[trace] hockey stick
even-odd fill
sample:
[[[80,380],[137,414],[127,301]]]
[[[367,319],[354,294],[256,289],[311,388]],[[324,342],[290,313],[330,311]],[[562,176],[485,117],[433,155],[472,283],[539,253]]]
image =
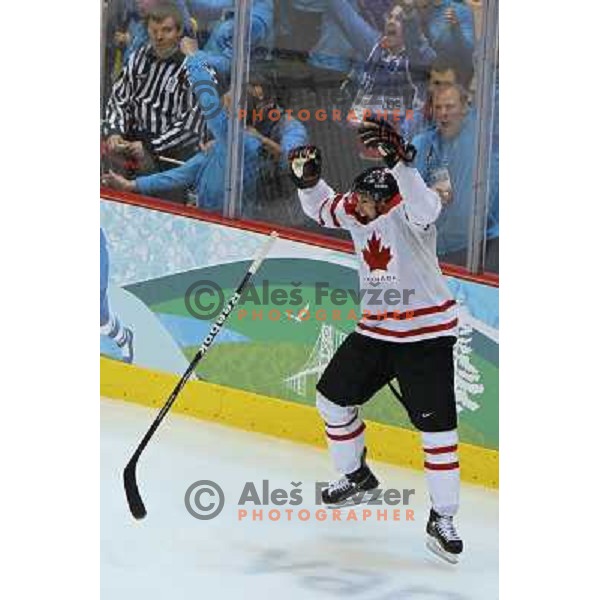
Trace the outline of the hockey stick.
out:
[[[136,475],[136,469],[139,458],[162,421],[165,417],[198,364],[205,355],[239,300],[244,289],[252,277],[257,271],[277,238],[277,232],[272,232],[269,239],[258,252],[247,272],[221,313],[214,323],[199,349],[186,370],[135,451],[125,468],[123,474],[124,484],[127,501],[133,517],[137,519],[142,519],[146,516],[147,512],[139,491]]]

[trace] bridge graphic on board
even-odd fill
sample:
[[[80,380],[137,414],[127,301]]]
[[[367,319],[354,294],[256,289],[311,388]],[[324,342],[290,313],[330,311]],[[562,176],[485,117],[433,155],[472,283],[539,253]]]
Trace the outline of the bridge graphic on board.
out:
[[[348,334],[337,329],[331,325],[323,323],[320,330],[317,340],[311,351],[310,355],[307,361],[298,372],[284,379],[284,383],[286,387],[302,397],[307,397],[307,378],[314,377],[318,380],[336,351],[342,343]],[[309,393],[313,394],[314,390],[312,388]]]

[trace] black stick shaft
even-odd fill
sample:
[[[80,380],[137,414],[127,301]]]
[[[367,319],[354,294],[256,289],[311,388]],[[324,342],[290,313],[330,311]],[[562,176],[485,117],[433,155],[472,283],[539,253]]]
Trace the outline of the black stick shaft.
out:
[[[135,470],[139,458],[159,426],[169,411],[200,361],[204,357],[229,316],[237,304],[244,289],[258,269],[277,238],[277,234],[273,232],[256,257],[232,296],[217,319],[181,378],[171,393],[167,401],[161,409],[132,456],[124,471],[124,480],[126,495],[130,509],[134,517],[138,519],[142,518],[147,514],[137,484]]]

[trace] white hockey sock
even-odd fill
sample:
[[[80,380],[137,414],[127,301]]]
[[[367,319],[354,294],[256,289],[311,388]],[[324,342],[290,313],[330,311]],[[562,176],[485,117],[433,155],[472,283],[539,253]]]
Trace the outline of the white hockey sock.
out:
[[[433,508],[440,515],[452,516],[457,513],[459,505],[460,471],[457,452],[458,446],[458,435],[456,430],[441,432],[422,432],[422,440],[425,458],[425,470],[427,483]]]
[[[100,333],[111,338],[120,346],[124,344],[126,340],[126,335],[125,330],[120,323],[117,317],[111,312],[109,318],[105,324],[100,326]]]
[[[325,423],[325,430],[330,452],[336,469],[342,474],[348,474],[358,469],[361,463],[361,459],[365,444],[365,425],[359,415],[359,407],[345,407],[337,405],[326,398],[317,391],[316,406]]]

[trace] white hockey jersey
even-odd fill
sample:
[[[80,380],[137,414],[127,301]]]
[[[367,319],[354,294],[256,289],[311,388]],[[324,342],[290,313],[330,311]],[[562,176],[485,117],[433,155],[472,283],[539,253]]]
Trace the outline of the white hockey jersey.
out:
[[[325,227],[346,229],[351,234],[359,263],[361,314],[356,331],[361,334],[386,341],[405,343],[443,336],[455,335],[458,321],[457,307],[441,272],[436,254],[436,231],[434,223],[442,209],[438,195],[427,187],[417,170],[398,163],[391,171],[397,182],[401,194],[388,203],[388,211],[369,223],[356,212],[356,195],[352,193],[340,194],[333,191],[322,179],[312,188],[298,191],[304,213]]]

